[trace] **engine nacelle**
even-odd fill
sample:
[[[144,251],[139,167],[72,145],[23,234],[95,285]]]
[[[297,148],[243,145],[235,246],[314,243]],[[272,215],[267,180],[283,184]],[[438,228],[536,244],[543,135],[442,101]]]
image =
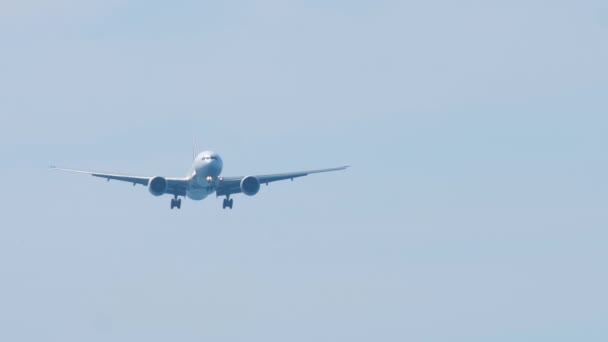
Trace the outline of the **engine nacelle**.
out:
[[[162,177],[154,177],[149,181],[148,185],[149,191],[152,195],[156,196],[160,196],[166,193],[166,192],[168,188],[168,183],[166,179]]]
[[[260,189],[260,182],[258,178],[253,176],[247,176],[241,180],[240,187],[242,191],[242,193],[248,196],[252,196],[258,193]]]

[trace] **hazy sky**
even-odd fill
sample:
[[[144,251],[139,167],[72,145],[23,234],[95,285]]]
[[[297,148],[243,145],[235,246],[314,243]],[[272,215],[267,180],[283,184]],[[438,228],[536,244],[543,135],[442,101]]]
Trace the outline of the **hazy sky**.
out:
[[[608,6],[605,1],[248,1],[129,1],[24,0],[0,2],[0,168],[4,183],[0,204],[0,341],[550,341],[608,341],[608,249],[608,155]],[[233,211],[221,210],[221,199],[183,202],[181,211],[169,210],[170,197],[153,198],[145,188],[78,175],[50,172],[49,165],[149,175],[184,176],[190,165],[193,134],[199,149],[212,149],[223,155],[225,175],[269,173],[352,164],[347,172],[312,176],[263,188],[256,197],[236,196]]]

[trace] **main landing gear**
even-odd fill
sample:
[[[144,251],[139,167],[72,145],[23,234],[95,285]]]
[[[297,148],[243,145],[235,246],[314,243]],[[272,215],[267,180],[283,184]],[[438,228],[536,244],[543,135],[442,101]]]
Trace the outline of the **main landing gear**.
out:
[[[232,209],[233,205],[233,199],[229,199],[228,197],[223,200],[223,209],[229,208]]]
[[[178,208],[176,209],[181,209],[181,199],[178,199],[178,198],[176,195],[175,198],[171,200],[171,209]]]

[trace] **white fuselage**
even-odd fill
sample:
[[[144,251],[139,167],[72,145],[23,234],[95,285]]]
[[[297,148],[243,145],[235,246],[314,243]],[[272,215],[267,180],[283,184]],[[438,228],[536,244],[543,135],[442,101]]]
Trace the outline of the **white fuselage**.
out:
[[[186,193],[188,198],[195,200],[201,200],[214,193],[217,188],[221,171],[222,173],[223,164],[222,160],[217,153],[210,151],[206,151],[197,155],[193,163],[192,169],[193,170],[189,180]]]

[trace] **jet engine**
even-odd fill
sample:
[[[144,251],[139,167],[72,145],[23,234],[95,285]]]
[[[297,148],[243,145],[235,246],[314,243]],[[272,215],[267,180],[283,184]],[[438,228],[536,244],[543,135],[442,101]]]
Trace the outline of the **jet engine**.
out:
[[[166,179],[162,177],[154,177],[149,181],[148,185],[149,191],[152,195],[156,196],[160,196],[166,193],[166,192],[168,188],[168,183]]]
[[[260,182],[258,178],[253,176],[247,176],[241,180],[240,187],[242,191],[242,193],[248,196],[252,196],[257,194],[259,192],[260,188]]]

